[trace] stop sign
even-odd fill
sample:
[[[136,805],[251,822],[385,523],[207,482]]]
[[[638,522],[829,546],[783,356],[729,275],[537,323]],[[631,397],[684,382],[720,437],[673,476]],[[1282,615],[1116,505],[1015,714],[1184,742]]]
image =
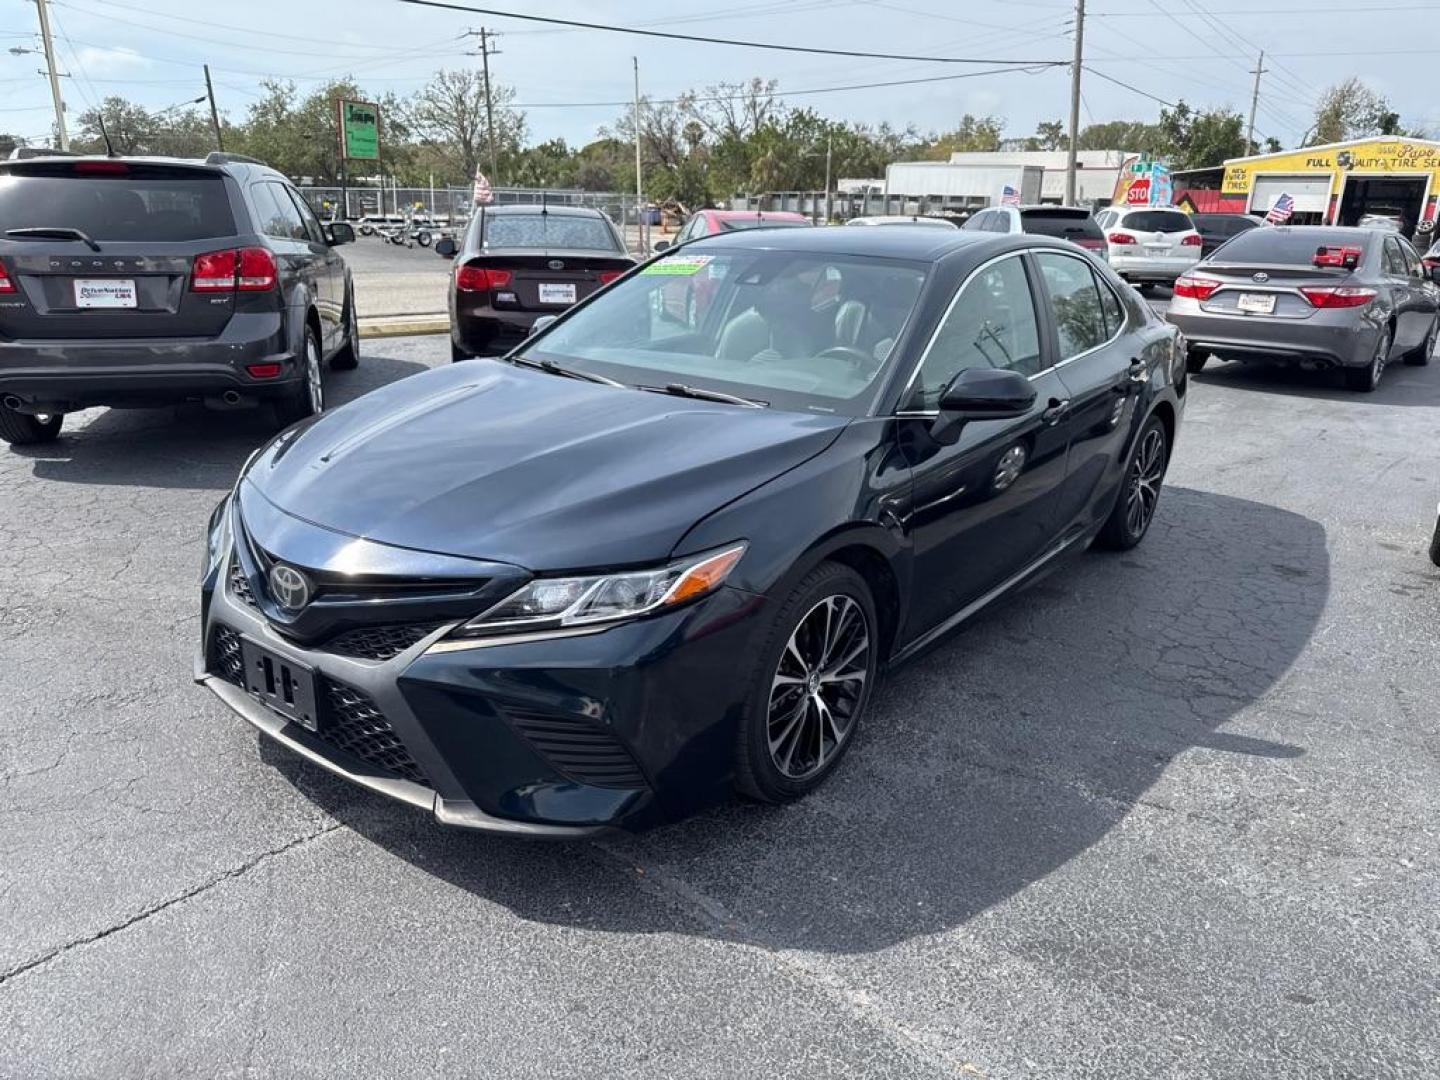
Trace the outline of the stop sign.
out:
[[[1149,205],[1150,199],[1151,181],[1149,177],[1135,179],[1126,191],[1126,201],[1128,205]]]

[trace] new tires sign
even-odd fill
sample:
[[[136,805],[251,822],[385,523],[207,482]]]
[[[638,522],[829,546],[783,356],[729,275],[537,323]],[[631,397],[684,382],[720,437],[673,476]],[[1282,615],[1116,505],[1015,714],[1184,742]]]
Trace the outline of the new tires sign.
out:
[[[373,103],[339,100],[337,104],[342,157],[350,159],[379,160],[379,107]]]

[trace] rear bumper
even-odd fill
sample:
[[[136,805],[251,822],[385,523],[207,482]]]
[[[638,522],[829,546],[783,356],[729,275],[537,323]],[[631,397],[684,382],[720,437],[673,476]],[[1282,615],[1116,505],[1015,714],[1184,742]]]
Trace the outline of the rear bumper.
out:
[[[1305,320],[1206,314],[1192,301],[1172,301],[1166,319],[1181,330],[1189,348],[1216,353],[1229,358],[1282,364],[1307,363],[1320,367],[1362,367],[1370,363],[1377,345],[1380,327],[1363,318],[1349,317],[1344,325],[1322,320],[1320,313]]]
[[[279,396],[289,391],[301,376],[301,364],[289,344],[280,313],[236,314],[221,336],[204,339],[133,339],[21,340],[0,341],[0,395],[17,397],[24,407],[47,412],[65,412],[98,405],[142,405],[218,397],[231,390],[253,400]],[[275,363],[282,365],[279,377],[258,380],[247,373],[248,364]]]
[[[1109,253],[1109,264],[1116,273],[1129,280],[1171,282],[1194,267],[1199,261],[1199,253],[1197,248],[1195,255],[1182,257],[1158,257],[1116,254],[1116,248],[1112,247]]]

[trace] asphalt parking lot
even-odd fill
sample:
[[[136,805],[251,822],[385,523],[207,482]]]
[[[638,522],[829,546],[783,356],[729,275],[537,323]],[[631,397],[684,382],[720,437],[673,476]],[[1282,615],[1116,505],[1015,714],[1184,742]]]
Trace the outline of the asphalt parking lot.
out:
[[[1121,556],[1087,554],[889,677],[852,755],[817,797],[782,810],[738,804],[648,835],[574,845],[522,844],[442,829],[426,816],[359,791],[269,746],[190,681],[204,521],[249,451],[272,430],[267,413],[103,412],[72,417],[59,443],[0,455],[0,1076],[487,1076],[1231,1078],[1434,1077],[1440,1042],[1440,792],[1433,704],[1440,699],[1439,575],[1424,556],[1440,482],[1440,368],[1392,367],[1375,395],[1351,395],[1329,376],[1214,366],[1197,379],[1153,530],[1141,548]],[[445,360],[444,336],[367,342],[360,370],[331,377],[332,403]]]

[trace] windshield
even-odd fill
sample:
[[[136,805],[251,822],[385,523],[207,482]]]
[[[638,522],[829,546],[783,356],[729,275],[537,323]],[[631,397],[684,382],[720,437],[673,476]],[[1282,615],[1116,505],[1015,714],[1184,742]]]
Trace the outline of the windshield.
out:
[[[658,387],[679,383],[757,400],[781,408],[863,416],[869,408],[895,344],[916,304],[929,267],[919,263],[795,252],[716,252],[679,253],[654,261],[546,331],[523,355],[635,385]]]
[[[717,221],[722,232],[740,231],[758,228],[773,228],[810,227],[810,222],[802,220],[792,220],[772,218],[750,217],[742,218],[722,218]]]
[[[557,214],[510,214],[489,216],[484,227],[484,244],[490,248],[524,248],[579,249],[620,251],[613,232],[606,222],[594,217]]]

